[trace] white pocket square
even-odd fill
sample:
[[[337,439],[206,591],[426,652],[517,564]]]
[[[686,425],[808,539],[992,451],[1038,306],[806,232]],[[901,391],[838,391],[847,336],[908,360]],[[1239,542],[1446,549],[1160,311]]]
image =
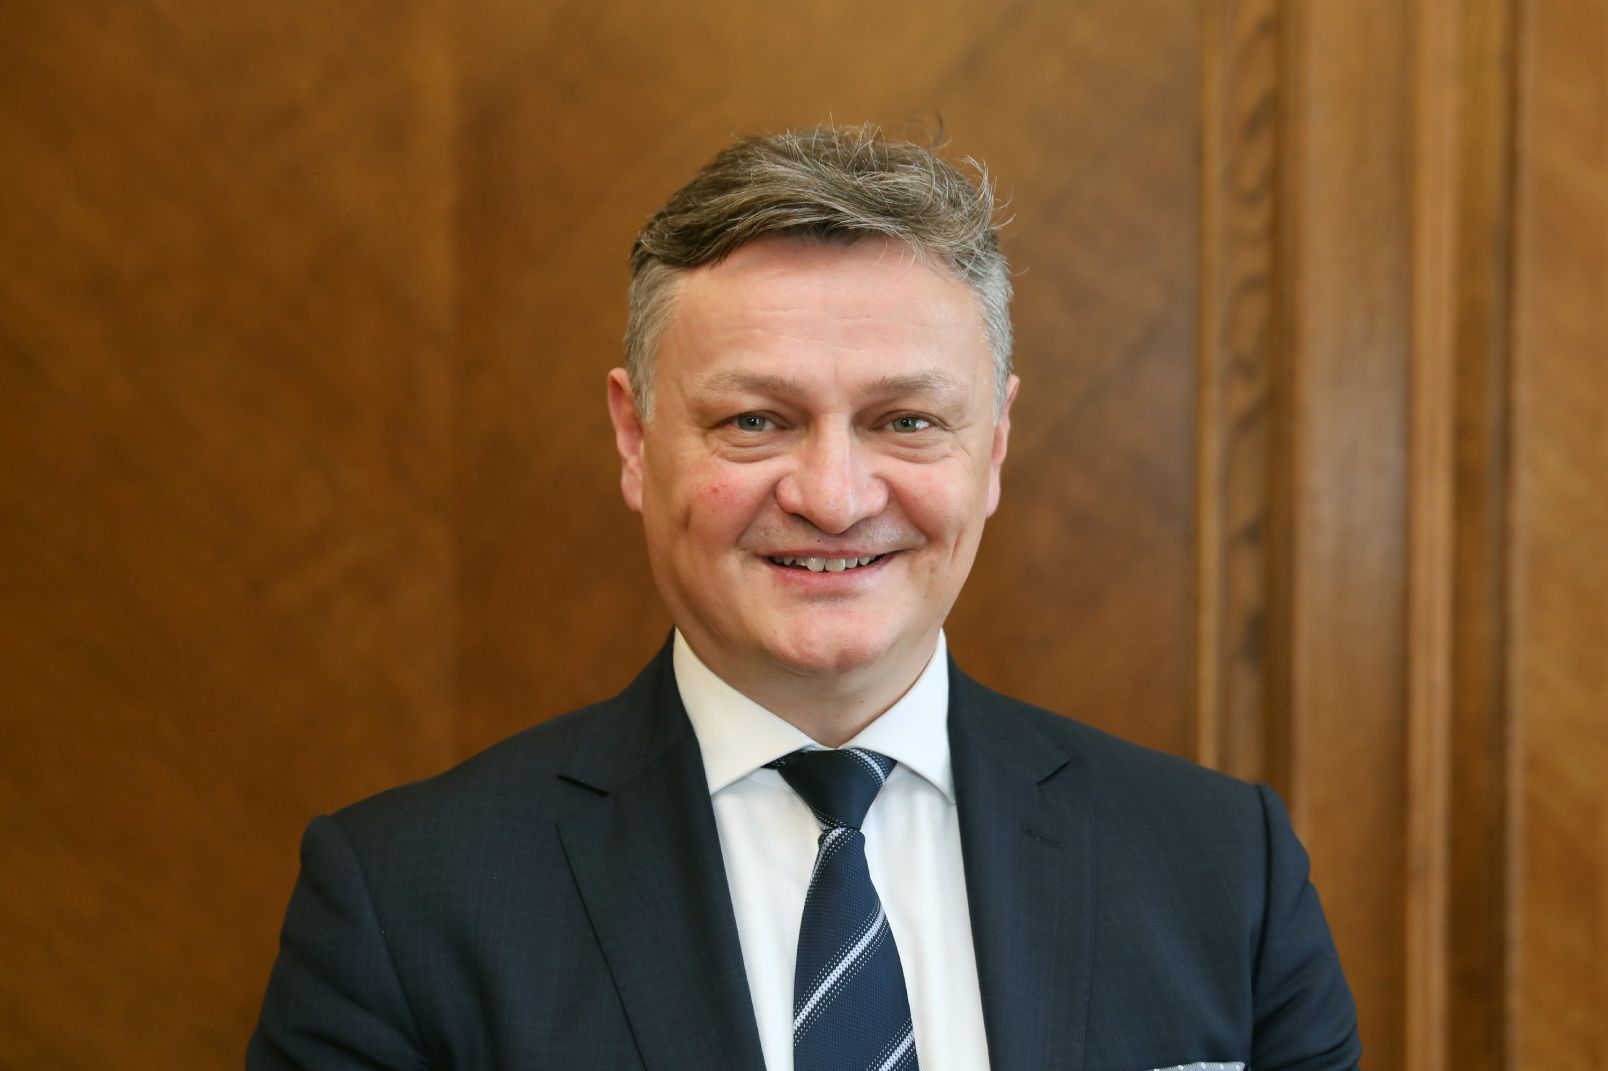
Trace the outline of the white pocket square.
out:
[[[1164,1068],[1153,1069],[1153,1071],[1244,1071],[1246,1065],[1242,1062],[1198,1062],[1195,1063]]]

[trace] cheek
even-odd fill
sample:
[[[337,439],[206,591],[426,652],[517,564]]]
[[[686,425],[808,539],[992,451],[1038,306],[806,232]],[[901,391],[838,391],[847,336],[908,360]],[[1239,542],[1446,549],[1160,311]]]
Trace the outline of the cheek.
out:
[[[738,482],[722,478],[716,478],[700,483],[689,495],[685,504],[689,514],[689,524],[711,523],[718,525],[725,523],[728,514],[740,507],[743,496],[743,488]]]
[[[986,502],[986,486],[980,488],[970,474],[940,471],[929,465],[902,482],[899,500],[907,518],[933,542],[949,542],[958,539],[968,527],[974,527],[983,519]]]
[[[696,481],[682,498],[679,521],[683,528],[731,537],[742,532],[760,511],[766,496],[766,491],[762,481],[746,480],[728,473],[719,473]]]
[[[693,497],[695,506],[702,506],[708,508],[718,508],[733,499],[740,489],[729,480],[717,478],[700,485]]]

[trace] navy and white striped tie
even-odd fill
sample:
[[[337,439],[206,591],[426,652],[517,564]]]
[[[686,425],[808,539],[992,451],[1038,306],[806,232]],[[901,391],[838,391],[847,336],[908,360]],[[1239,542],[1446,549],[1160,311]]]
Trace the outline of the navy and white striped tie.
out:
[[[911,1015],[899,956],[885,912],[870,877],[860,825],[895,763],[892,759],[862,748],[798,751],[771,763],[810,807],[822,828],[817,856],[804,907],[795,972],[793,1028],[795,1071],[915,1071],[918,1067]]]

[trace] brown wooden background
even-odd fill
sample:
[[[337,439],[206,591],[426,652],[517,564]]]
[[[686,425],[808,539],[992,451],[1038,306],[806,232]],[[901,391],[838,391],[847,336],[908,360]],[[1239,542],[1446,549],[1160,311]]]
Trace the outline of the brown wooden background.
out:
[[[1276,784],[1292,802],[1359,1001],[1371,1069],[1608,1067],[1608,16],[1605,0],[1117,0],[788,5],[436,2],[60,4],[15,0],[0,11],[0,1014],[0,1067],[237,1066],[274,951],[300,829],[311,814],[437,769],[520,727],[615,689],[664,636],[633,520],[618,502],[601,386],[623,326],[625,250],[645,214],[732,134],[838,118],[924,134],[940,112],[956,151],[988,159],[1011,200],[1022,394],[1001,512],[950,629],[959,658],[984,681],[1142,741]]]

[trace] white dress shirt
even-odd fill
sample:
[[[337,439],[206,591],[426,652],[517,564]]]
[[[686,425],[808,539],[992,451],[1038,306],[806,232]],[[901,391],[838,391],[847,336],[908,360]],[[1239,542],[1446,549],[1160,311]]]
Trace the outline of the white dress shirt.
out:
[[[863,746],[898,762],[863,822],[869,872],[885,908],[898,949],[910,1002],[919,1062],[924,1071],[988,1069],[988,1057],[964,876],[947,729],[948,683],[946,642],[941,633],[933,656],[908,693],[844,746]],[[821,747],[798,729],[736,691],[705,666],[677,630],[674,638],[673,663],[678,688],[701,748],[767,1071],[793,1071],[792,1017],[794,968],[804,902],[816,854],[820,828],[804,802],[768,762],[799,749]]]

